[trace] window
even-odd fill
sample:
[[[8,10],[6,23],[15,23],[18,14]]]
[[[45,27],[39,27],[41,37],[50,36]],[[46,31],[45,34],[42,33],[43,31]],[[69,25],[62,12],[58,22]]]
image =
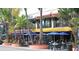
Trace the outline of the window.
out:
[[[41,22],[37,21],[37,28],[40,28],[40,23]]]
[[[43,28],[47,28],[51,27],[51,19],[44,19],[42,22],[42,26]]]
[[[51,26],[51,19],[50,18],[48,19],[43,19],[42,22],[42,27],[45,28],[50,28]],[[40,28],[40,21],[37,21],[37,27]]]
[[[44,27],[44,23],[45,23],[43,19],[42,21],[42,27]]]
[[[50,21],[48,20],[45,21],[45,26],[48,27],[50,27]]]

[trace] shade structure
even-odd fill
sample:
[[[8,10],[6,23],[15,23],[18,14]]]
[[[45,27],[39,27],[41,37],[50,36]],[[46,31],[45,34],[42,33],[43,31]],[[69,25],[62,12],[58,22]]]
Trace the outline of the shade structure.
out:
[[[50,32],[52,33],[48,33],[47,35],[60,35],[60,33],[54,32]]]
[[[55,32],[52,32],[47,34],[48,35],[52,35],[50,36],[54,35],[54,43],[55,41],[55,35],[59,35],[60,33]]]
[[[61,32],[59,33],[61,40],[65,34],[66,36],[70,34],[63,32]]]
[[[56,35],[60,35],[61,40],[63,38],[64,40],[63,36],[66,35],[70,35],[68,33],[62,32],[53,32],[46,34],[49,35],[54,36],[54,43],[56,43],[55,35],[56,37]],[[56,45],[52,45],[55,47],[53,48],[55,51]]]
[[[69,35],[69,34],[64,32],[60,32],[59,35]]]
[[[31,32],[30,34],[33,35],[41,35],[39,33]],[[26,34],[22,34],[25,35],[29,35],[28,33],[24,33]],[[48,35],[45,33],[43,33],[43,35]]]
[[[52,44],[56,43],[55,40],[55,35],[59,35],[60,34],[56,32],[52,32],[47,34],[48,35],[52,35],[50,36],[54,35],[54,43]],[[54,47],[53,49],[55,49],[55,44]]]
[[[58,33],[56,32],[52,32],[47,34],[48,35],[70,35],[68,33],[62,32]]]
[[[60,32],[59,35],[69,35],[69,34],[64,32]]]
[[[31,32],[30,34],[33,35],[39,35],[37,33]],[[29,35],[28,33],[24,33],[26,34],[22,34],[25,35]]]

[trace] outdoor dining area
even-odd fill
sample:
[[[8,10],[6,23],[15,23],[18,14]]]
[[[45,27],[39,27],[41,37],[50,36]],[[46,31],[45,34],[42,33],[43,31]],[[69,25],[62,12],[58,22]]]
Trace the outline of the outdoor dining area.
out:
[[[68,51],[68,50],[71,46],[72,41],[73,39],[71,34],[67,32],[51,32],[47,33],[43,33],[43,43],[49,46],[48,47],[47,49],[55,51],[61,51],[65,50]],[[25,46],[31,45],[38,44],[39,40],[39,36],[40,34],[39,33],[31,32],[27,33],[26,31],[25,33],[21,32],[22,33],[14,33],[15,40],[17,37],[20,37],[21,39],[22,44],[20,43],[22,46],[27,45]],[[29,35],[29,33],[31,35],[31,39]],[[21,36],[19,36],[19,35],[20,35]]]
[[[52,50],[56,51],[54,50],[59,51],[62,50],[60,51],[66,50],[67,51],[71,46],[72,41],[71,43],[72,39],[71,37],[72,37],[69,33],[61,32],[52,32],[47,34],[49,36],[53,36],[52,40],[49,42],[49,49]],[[68,36],[70,36],[70,38],[65,38]],[[57,37],[58,35],[58,39]]]

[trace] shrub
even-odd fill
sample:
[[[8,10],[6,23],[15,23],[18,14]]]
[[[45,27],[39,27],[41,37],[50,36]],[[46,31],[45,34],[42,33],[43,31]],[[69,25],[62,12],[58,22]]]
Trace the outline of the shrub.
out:
[[[77,44],[79,44],[79,40],[77,40]]]

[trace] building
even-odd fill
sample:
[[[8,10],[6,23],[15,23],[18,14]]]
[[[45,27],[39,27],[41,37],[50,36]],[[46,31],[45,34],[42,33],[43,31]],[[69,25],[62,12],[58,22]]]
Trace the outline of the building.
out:
[[[53,35],[49,36],[51,35],[45,37],[45,35],[43,37],[43,39],[47,39],[47,37],[50,41],[51,40],[57,39],[55,41],[63,39],[64,42],[66,40],[68,42],[72,42],[73,41],[74,42],[75,41],[73,35],[71,26],[70,28],[68,24],[65,20],[59,19],[59,14],[57,13],[48,13],[50,14],[43,15],[42,18],[42,29],[43,33],[46,34],[54,32],[59,33],[63,33],[61,32],[66,33],[70,35],[63,35],[65,34],[61,35]],[[39,33],[40,33],[40,16],[36,16],[36,17],[32,19],[36,22],[34,22],[36,28],[32,29],[32,32]],[[55,36],[57,37],[54,37]]]
[[[62,20],[58,18],[59,14],[57,13],[49,13],[51,14],[43,15],[42,18],[42,24],[43,32],[67,32],[70,31],[68,32],[72,31],[72,30],[65,21],[60,21]],[[40,28],[39,30],[40,26],[40,16],[37,16],[33,19],[35,20],[35,24],[34,22],[36,28],[31,30],[34,32],[40,32]]]

